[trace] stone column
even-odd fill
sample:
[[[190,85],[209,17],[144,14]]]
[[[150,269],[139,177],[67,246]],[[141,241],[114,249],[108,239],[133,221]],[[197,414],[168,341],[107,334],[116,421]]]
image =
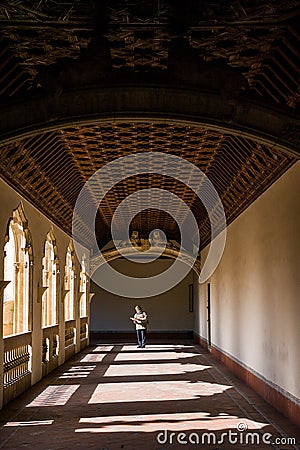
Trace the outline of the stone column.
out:
[[[4,280],[0,281],[0,409],[2,408],[3,404],[3,382],[4,350],[3,327],[3,295],[5,287],[11,282],[9,281],[2,281]]]

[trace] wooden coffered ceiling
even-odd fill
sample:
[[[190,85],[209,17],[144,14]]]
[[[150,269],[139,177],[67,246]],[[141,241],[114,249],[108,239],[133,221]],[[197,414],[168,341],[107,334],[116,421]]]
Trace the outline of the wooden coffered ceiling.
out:
[[[84,51],[93,37],[101,35],[108,40],[113,71],[135,74],[134,81],[146,75],[148,81],[167,72],[169,44],[172,39],[182,35],[203,62],[224,62],[248,80],[248,96],[295,113],[299,112],[300,94],[299,72],[300,65],[298,21],[300,13],[300,1],[253,0],[199,1],[130,0],[98,2],[75,0],[66,1],[34,0],[0,0],[0,98],[6,106],[21,99],[33,97],[46,86],[40,87],[40,76],[50,65],[70,63]],[[73,209],[78,195],[84,183],[95,171],[116,158],[136,152],[155,151],[165,152],[183,157],[203,170],[213,183],[223,202],[229,224],[296,161],[296,157],[250,138],[190,123],[176,123],[167,119],[154,121],[144,118],[132,120],[112,120],[89,125],[70,125],[62,129],[38,132],[1,146],[0,175],[70,234]],[[152,174],[128,178],[111,189],[100,206],[97,224],[97,236],[101,246],[110,240],[110,222],[115,209],[124,198],[137,190],[153,187],[170,190],[183,199],[192,210],[199,224],[202,246],[208,243],[210,238],[210,227],[205,210],[193,192],[183,184],[167,177]],[[157,208],[139,213],[130,226],[146,236],[153,229],[162,228],[169,239],[179,239],[179,231],[174,219]]]
[[[222,199],[228,224],[296,161],[294,158],[273,150],[269,147],[241,137],[209,130],[190,125],[182,126],[170,123],[127,123],[74,127],[38,135],[4,147],[0,164],[1,171],[5,178],[13,181],[14,185],[66,230],[70,233],[73,209],[82,186],[94,172],[115,159],[135,152],[152,151],[166,152],[186,159],[196,165],[208,176]],[[181,197],[192,210],[200,227],[201,241],[203,245],[209,243],[210,233],[210,225],[203,207],[193,191],[183,184],[171,178],[155,174],[130,177],[119,183],[108,192],[100,206],[99,221],[97,228],[99,242],[104,245],[111,239],[109,229],[112,216],[119,203],[129,195],[139,189],[159,188],[168,190]],[[140,231],[142,235],[147,235],[152,229],[161,228],[172,239],[180,240],[179,231],[175,221],[166,213],[158,209],[140,212],[133,220],[132,228]]]

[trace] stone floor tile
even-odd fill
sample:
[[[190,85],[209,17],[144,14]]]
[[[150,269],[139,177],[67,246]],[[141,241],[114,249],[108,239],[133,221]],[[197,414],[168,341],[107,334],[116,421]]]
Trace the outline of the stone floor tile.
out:
[[[134,344],[111,343],[92,346],[74,357],[8,405],[1,412],[0,449],[19,450],[25,448],[39,450],[79,449],[112,450],[159,450],[202,449],[225,450],[234,449],[269,450],[273,448],[287,450],[299,448],[300,438],[298,429],[265,402],[252,390],[235,377],[206,351],[188,342],[176,343],[153,343],[141,351]],[[288,438],[296,438],[296,443],[288,444]],[[276,438],[281,439],[281,443],[274,444]]]

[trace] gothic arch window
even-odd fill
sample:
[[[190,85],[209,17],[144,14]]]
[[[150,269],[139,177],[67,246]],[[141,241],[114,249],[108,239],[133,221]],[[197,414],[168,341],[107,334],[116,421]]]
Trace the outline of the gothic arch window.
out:
[[[75,318],[74,302],[75,288],[75,267],[74,260],[75,260],[73,244],[71,242],[67,249],[66,257],[65,274],[65,292],[66,290],[65,299],[65,321],[72,320]]]
[[[4,254],[4,280],[10,282],[4,290],[3,303],[3,335],[6,336],[13,334],[28,332],[31,326],[30,322],[31,306],[30,301],[31,293],[32,271],[33,259],[32,254],[32,241],[22,203],[13,212],[13,217],[9,220],[5,239]]]
[[[54,325],[57,323],[57,297],[58,287],[57,287],[59,268],[59,263],[57,255],[57,250],[55,236],[51,230],[47,235],[44,248],[44,257],[42,261],[42,284],[45,289],[42,296],[42,327]]]
[[[80,280],[80,317],[87,317],[87,285],[88,279],[87,281],[86,264],[86,259],[84,255],[81,263]]]

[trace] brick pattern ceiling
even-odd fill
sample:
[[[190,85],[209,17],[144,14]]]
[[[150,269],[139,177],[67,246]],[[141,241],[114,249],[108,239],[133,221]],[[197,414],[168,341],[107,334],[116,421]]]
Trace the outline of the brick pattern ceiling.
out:
[[[116,158],[138,152],[153,151],[166,152],[186,159],[197,166],[208,176],[222,199],[228,223],[229,223],[295,162],[294,158],[274,151],[267,146],[258,144],[245,138],[196,127],[162,123],[125,123],[83,127],[75,127],[58,131],[50,132],[17,142],[1,149],[0,171],[8,181],[13,180],[19,191],[27,196],[54,220],[70,233],[73,208],[82,186],[95,171]],[[180,182],[161,175],[150,174],[131,177],[119,183],[110,190],[100,205],[99,219],[97,230],[99,242],[104,245],[111,239],[110,230],[111,219],[116,208],[122,200],[135,191],[151,187],[169,190],[180,197],[192,210],[199,225],[202,245],[208,244],[210,237],[210,225],[204,208],[192,190]],[[178,228],[174,220],[166,212],[156,209],[141,212],[134,218],[131,229],[136,229],[147,236],[152,229],[158,228],[163,229],[169,239],[180,239]],[[119,227],[125,226],[121,221]]]

